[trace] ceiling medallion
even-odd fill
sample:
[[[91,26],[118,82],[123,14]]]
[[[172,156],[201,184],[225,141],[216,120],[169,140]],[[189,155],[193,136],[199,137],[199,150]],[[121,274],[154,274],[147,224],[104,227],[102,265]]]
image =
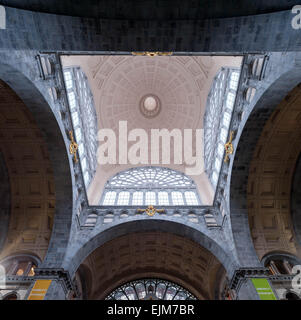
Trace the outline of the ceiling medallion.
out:
[[[170,52],[152,52],[146,51],[144,52],[132,52],[132,55],[139,56],[147,56],[151,57],[160,56],[170,56],[174,53]]]
[[[153,118],[157,116],[160,113],[161,109],[161,104],[160,100],[156,95],[152,94],[147,94],[142,97],[140,101],[139,106],[141,113],[147,118]]]

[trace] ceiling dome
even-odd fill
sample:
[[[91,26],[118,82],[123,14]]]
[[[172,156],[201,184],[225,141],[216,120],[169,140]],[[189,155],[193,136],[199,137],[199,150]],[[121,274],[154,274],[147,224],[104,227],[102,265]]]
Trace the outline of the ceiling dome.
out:
[[[137,56],[123,57],[108,57],[105,61],[102,57],[90,65],[92,72],[98,80],[98,93],[99,99],[96,107],[101,123],[101,127],[117,129],[119,120],[124,120],[128,122],[128,128],[142,128],[146,129],[157,128],[195,128],[200,126],[201,109],[204,104],[201,98],[201,91],[207,77],[206,72],[206,61],[198,60],[194,58],[186,57],[141,57]]]

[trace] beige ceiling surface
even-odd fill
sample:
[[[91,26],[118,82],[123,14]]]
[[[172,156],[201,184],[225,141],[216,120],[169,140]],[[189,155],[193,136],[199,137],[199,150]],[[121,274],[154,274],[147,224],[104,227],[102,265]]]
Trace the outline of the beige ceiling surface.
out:
[[[176,282],[192,292],[200,299],[213,299],[217,272],[221,266],[220,262],[208,251],[190,240],[172,234],[159,232],[145,232],[141,233],[133,233],[115,239],[98,248],[82,263],[90,268],[92,274],[93,284],[90,299],[102,299],[115,288],[125,282],[145,277],[157,277]]]
[[[87,76],[90,87],[93,93],[99,128],[110,128],[118,132],[118,125],[120,120],[128,121],[128,130],[135,128],[141,128],[146,130],[166,128],[170,130],[177,128],[181,130],[203,128],[203,119],[208,94],[214,77],[221,67],[240,67],[242,58],[229,56],[164,56],[154,57],[132,56],[62,56],[62,67],[73,66],[80,66]],[[89,200],[91,204],[98,204],[105,182],[116,173],[131,167],[131,164],[123,165],[118,164],[114,165],[98,165],[97,171],[88,191]],[[147,95],[155,95],[161,103],[161,109],[158,115],[152,118],[145,117],[139,108],[141,99]],[[197,185],[203,204],[211,204],[214,196],[212,188],[206,173],[199,175],[192,176]],[[185,173],[185,164],[179,165],[173,163],[173,152],[171,147],[171,164],[165,166]]]
[[[0,149],[4,156],[9,175],[11,191],[11,212],[9,228],[7,239],[4,247],[0,255],[0,259],[12,254],[19,252],[26,252],[37,255],[41,259],[43,259],[47,251],[51,233],[55,208],[55,196],[53,175],[46,146],[43,140],[41,133],[27,108],[19,98],[4,82],[0,81]]]
[[[301,256],[301,252],[300,248],[295,240],[291,218],[290,205],[290,196],[292,179],[296,162],[301,150],[301,88],[297,87],[281,102],[266,124],[256,147],[250,168],[248,184],[248,207],[250,228],[256,251],[260,259],[266,254],[272,251],[283,251]]]

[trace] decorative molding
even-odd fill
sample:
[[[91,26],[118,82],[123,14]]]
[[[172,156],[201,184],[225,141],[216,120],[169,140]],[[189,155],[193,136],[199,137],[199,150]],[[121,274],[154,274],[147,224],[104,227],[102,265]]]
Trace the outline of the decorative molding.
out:
[[[234,131],[232,131],[231,130],[230,135],[228,142],[225,145],[225,149],[226,153],[225,157],[224,162],[228,162],[229,160],[229,155],[232,154],[233,154],[234,148],[232,143],[234,134]]]
[[[69,146],[69,151],[72,156],[73,154],[73,159],[76,164],[78,161],[77,155],[76,152],[77,154],[78,145],[75,141],[73,136],[73,132],[71,130],[69,131],[69,135],[71,142],[71,144]]]
[[[149,217],[150,215],[150,217],[155,215],[155,213],[163,213],[166,211],[163,209],[157,209],[155,208],[151,205],[149,206],[145,209],[137,209],[137,212],[144,213],[142,212],[146,212]]]
[[[170,56],[174,53],[172,52],[152,52],[146,51],[144,52],[132,52],[132,55],[137,56],[147,56],[151,57],[160,56]]]

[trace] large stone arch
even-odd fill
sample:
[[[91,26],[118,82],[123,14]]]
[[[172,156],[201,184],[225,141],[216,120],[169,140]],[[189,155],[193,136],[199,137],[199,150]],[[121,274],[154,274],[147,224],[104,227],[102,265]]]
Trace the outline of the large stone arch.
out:
[[[5,63],[0,63],[0,79],[4,81],[17,95],[22,100],[33,116],[41,132],[46,143],[53,171],[55,188],[56,200],[55,217],[47,255],[44,261],[48,266],[53,265],[60,264],[65,254],[64,250],[67,246],[70,234],[72,219],[73,196],[72,187],[72,178],[70,170],[70,159],[67,153],[63,134],[63,130],[51,107],[42,93],[38,88],[35,83],[28,78],[28,75],[17,69],[13,66]],[[50,260],[54,255],[55,259]]]
[[[232,228],[234,241],[237,252],[238,258],[242,266],[260,266],[260,262],[256,253],[251,236],[248,218],[247,192],[250,165],[254,152],[256,146],[265,125],[270,116],[280,103],[290,92],[294,88],[301,82],[301,66],[297,59],[294,64],[282,73],[273,79],[265,89],[257,100],[249,116],[237,133],[237,143],[235,146],[235,153],[232,165],[232,172],[230,186],[230,217]]]
[[[173,234],[184,237],[191,240],[212,253],[224,267],[230,279],[238,265],[233,256],[218,244],[218,243],[202,232],[194,228],[184,224],[172,221],[168,221],[161,219],[153,219],[149,220],[139,220],[122,223],[116,225],[103,231],[98,233],[90,238],[86,238],[84,243],[80,247],[73,250],[73,255],[64,261],[64,268],[67,269],[72,277],[75,273],[82,262],[95,250],[107,242],[127,234],[138,232],[158,231]]]

